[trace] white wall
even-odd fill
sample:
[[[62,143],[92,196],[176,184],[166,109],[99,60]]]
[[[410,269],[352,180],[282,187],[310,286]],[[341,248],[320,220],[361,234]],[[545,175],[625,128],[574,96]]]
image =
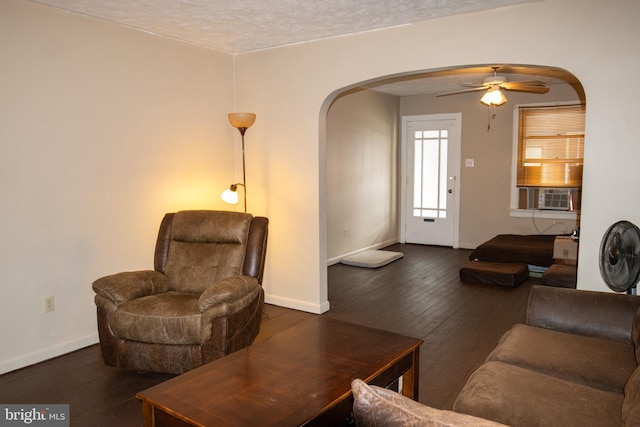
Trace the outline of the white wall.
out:
[[[365,249],[380,248],[398,241],[397,199],[398,181],[398,130],[400,101],[398,97],[370,91],[357,91],[337,99],[331,106],[327,115],[326,156],[327,230],[328,264],[339,262],[342,257]]]
[[[238,102],[257,113],[266,124],[254,132],[254,138],[262,140],[261,153],[265,200],[261,201],[261,207],[272,219],[271,264],[266,273],[268,291],[267,300],[295,307],[321,311],[328,308],[326,288],[327,231],[326,210],[325,122],[326,109],[336,94],[363,81],[393,74],[477,64],[527,64],[553,66],[565,69],[577,76],[584,86],[588,105],[587,110],[585,166],[579,281],[579,288],[605,290],[606,286],[600,278],[597,262],[600,238],[608,226],[617,219],[624,218],[640,223],[640,204],[635,197],[639,175],[635,166],[640,153],[634,125],[637,120],[640,83],[635,74],[640,65],[638,52],[640,3],[633,0],[617,0],[614,5],[594,0],[548,0],[480,13],[444,18],[403,27],[241,55],[237,59]],[[500,28],[487,29],[486,22],[500,22]]]
[[[218,196],[234,179],[234,141],[237,131],[228,124],[226,114],[233,109],[232,58],[96,20],[62,12],[22,0],[4,0],[0,2],[0,180],[0,197],[3,215],[0,224],[0,261],[2,268],[0,283],[0,373],[97,342],[95,305],[91,282],[100,276],[121,271],[153,268],[153,253],[158,226],[165,212],[197,208],[227,208]],[[43,296],[54,295],[56,311],[43,314]]]

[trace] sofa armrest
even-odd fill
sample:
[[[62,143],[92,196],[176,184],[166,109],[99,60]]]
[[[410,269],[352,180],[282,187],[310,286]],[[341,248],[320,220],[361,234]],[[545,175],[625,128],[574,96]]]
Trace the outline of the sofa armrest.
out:
[[[117,306],[119,306],[134,299],[149,295],[165,292],[169,289],[169,280],[164,274],[151,270],[143,270],[145,271],[124,272],[111,275],[100,278],[93,282],[92,287],[96,294],[105,297],[110,300]]]
[[[533,326],[581,335],[599,337],[632,343],[632,326],[634,317],[640,306],[640,297],[632,295],[541,286],[533,286],[529,297],[526,324]]]
[[[438,426],[499,427],[507,427],[502,424],[473,416],[434,408],[412,400],[400,394],[385,388],[369,385],[360,379],[356,379],[351,382],[351,387],[354,401],[353,410],[356,425],[360,427],[375,427],[379,426],[392,427],[419,426]]]
[[[225,316],[241,310],[253,301],[258,296],[261,291],[261,286],[256,278],[249,276],[235,276],[220,280],[207,288],[200,296],[198,304],[200,310],[203,311],[214,308],[216,313],[211,313],[215,317]]]

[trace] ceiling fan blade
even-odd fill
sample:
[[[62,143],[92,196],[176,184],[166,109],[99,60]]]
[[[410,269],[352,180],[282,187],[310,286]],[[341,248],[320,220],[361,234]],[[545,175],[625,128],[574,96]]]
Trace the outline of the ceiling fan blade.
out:
[[[545,83],[541,81],[535,80],[531,81],[522,81],[504,82],[501,86],[507,89],[512,89],[512,87],[523,86],[530,86],[545,87]]]
[[[517,91],[535,93],[543,94],[548,92],[549,88],[545,86],[518,86],[506,87],[505,85],[504,89],[512,91]]]
[[[470,92],[473,92],[483,90],[487,90],[487,87],[481,86],[482,87],[477,87],[473,88],[460,90],[442,93],[436,94],[436,97],[452,95]]]

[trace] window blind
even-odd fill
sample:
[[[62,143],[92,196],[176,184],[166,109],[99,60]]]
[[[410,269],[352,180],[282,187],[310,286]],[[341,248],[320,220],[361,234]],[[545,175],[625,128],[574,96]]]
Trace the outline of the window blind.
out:
[[[584,151],[585,105],[570,105],[568,106],[534,107],[519,107],[517,186],[522,187],[581,187]]]

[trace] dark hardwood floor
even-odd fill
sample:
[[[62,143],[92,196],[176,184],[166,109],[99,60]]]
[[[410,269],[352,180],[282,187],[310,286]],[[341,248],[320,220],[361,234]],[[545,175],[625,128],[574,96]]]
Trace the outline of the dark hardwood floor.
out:
[[[385,249],[403,252],[405,257],[379,269],[365,269],[338,264],[329,268],[329,299],[332,307],[327,316],[424,339],[425,343],[421,347],[419,400],[436,408],[450,409],[457,395],[473,371],[479,367],[501,337],[513,324],[524,321],[526,303],[530,288],[537,279],[530,279],[515,289],[462,282],[459,278],[459,268],[466,262],[471,251],[420,245],[394,245]]]
[[[503,333],[515,323],[523,321],[526,302],[533,279],[514,289],[460,282],[458,268],[467,261],[470,251],[419,245],[394,245],[385,249],[404,252],[405,257],[380,269],[366,269],[338,264],[330,267],[328,273],[330,310],[325,316],[425,339],[421,349],[420,372],[420,401],[438,408],[449,409],[468,377],[483,361]],[[102,361],[98,345],[94,345],[69,354],[0,376],[0,403],[67,403],[71,405],[71,426],[140,426],[142,420],[140,404],[135,397],[136,393],[173,377],[166,374],[132,372],[105,366]],[[266,304],[261,330],[257,340],[266,339],[315,315]]]

